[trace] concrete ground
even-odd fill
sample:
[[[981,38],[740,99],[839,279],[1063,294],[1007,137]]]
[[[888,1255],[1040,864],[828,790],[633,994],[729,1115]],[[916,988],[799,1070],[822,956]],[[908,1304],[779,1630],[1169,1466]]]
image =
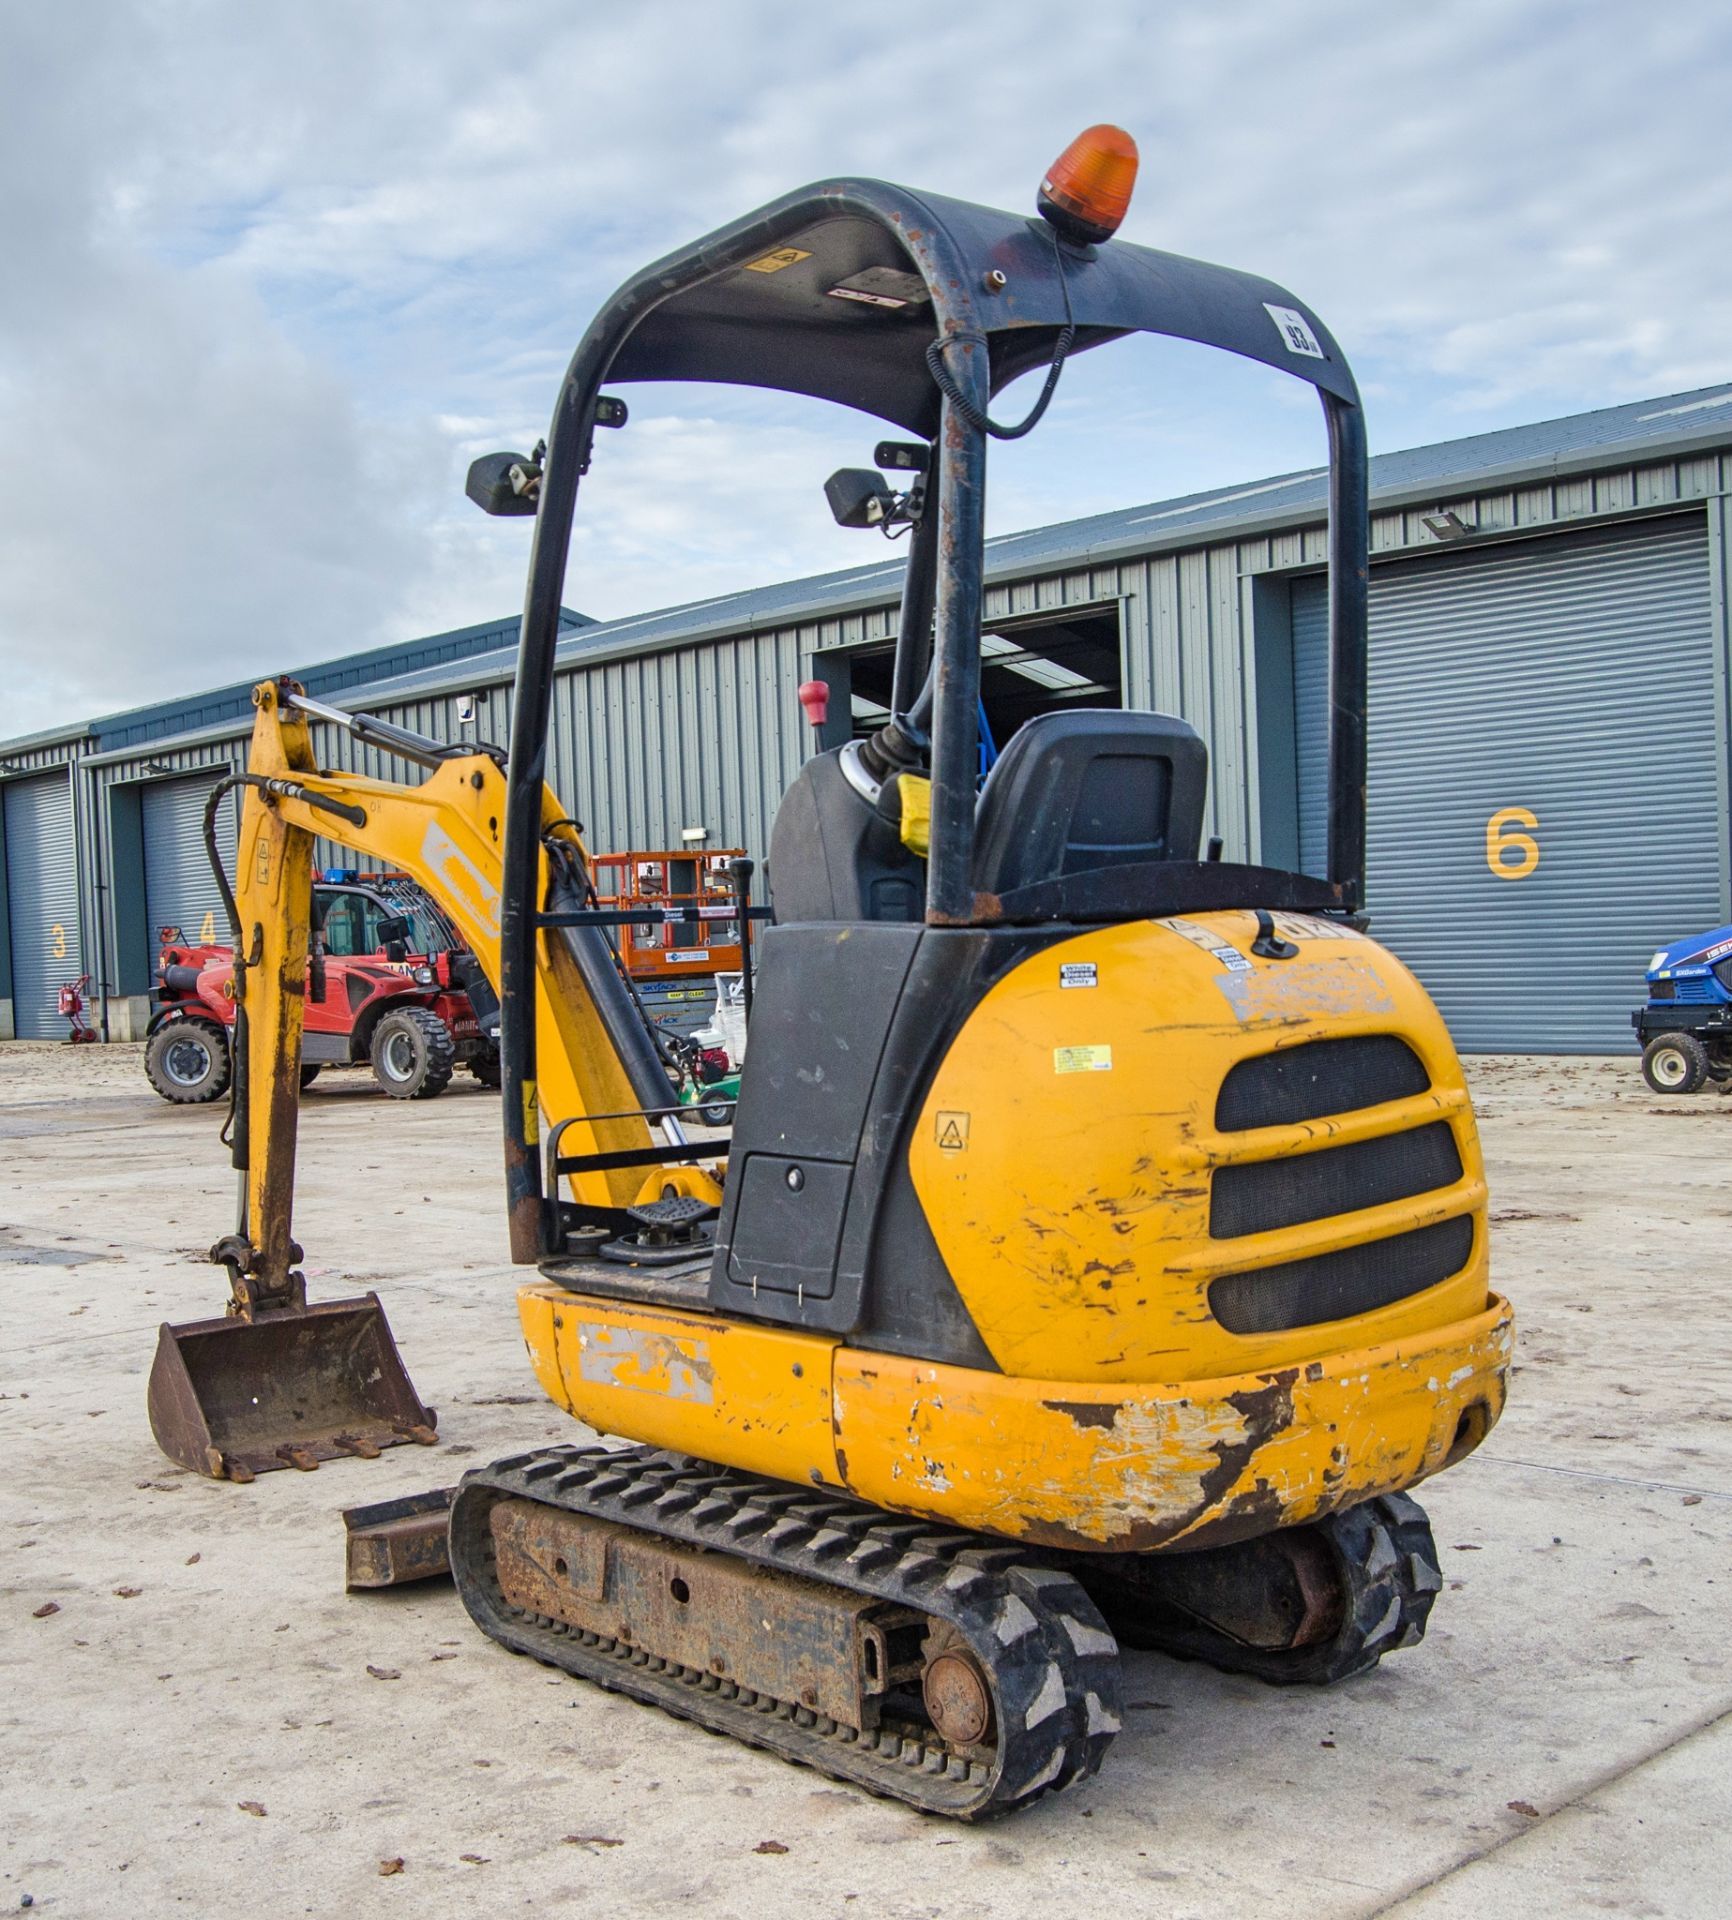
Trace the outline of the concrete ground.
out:
[[[465,1082],[428,1106],[385,1103],[353,1076],[329,1076],[304,1102],[300,1237],[316,1298],[378,1287],[419,1390],[439,1408],[443,1444],[234,1487],[173,1470],[152,1445],[143,1397],[158,1322],[216,1312],[224,1289],[202,1252],[229,1223],[231,1187],[212,1112],[169,1109],[145,1086],[137,1049],[0,1048],[0,1906],[74,1915],[437,1915],[531,1908],[599,1914],[1049,1916],[1708,1914],[1727,1911],[1732,1793],[1732,1288],[1726,1283],[1732,1099],[1655,1099],[1628,1061],[1493,1060],[1473,1066],[1493,1187],[1496,1280],[1518,1305],[1521,1350],[1508,1415],[1475,1459],[1425,1490],[1448,1579],[1425,1644],[1332,1694],[1285,1693],[1149,1655],[1127,1658],[1127,1725],[1097,1781],[979,1831],[919,1817],[551,1673],[483,1641],[447,1586],[345,1598],[339,1508],[451,1479],[466,1464],[572,1434],[527,1375],[504,1258],[495,1098]]]

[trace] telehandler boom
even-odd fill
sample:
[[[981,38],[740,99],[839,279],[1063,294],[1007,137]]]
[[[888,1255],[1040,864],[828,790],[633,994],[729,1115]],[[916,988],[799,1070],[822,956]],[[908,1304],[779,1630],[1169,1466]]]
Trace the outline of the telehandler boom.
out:
[[[319,773],[310,763],[299,695],[262,687],[238,893],[250,949],[250,1220],[232,1265],[277,1287],[288,1268],[294,1055],[312,833],[386,854],[447,903],[501,997],[507,1209],[523,1330],[544,1391],[581,1422],[633,1444],[545,1448],[466,1475],[450,1511],[450,1565],[471,1615],[503,1645],[913,1806],[968,1819],[1017,1806],[1093,1772],[1119,1726],[1118,1644],[1158,1647],[1277,1682],[1338,1680],[1419,1639],[1441,1580],[1427,1522],[1407,1490],[1477,1447],[1502,1409],[1512,1316],[1489,1286],[1484,1179],[1469,1100],[1448,1034],[1418,982],[1363,931],[1367,514],[1365,433],[1351,371],[1320,319],[1271,282],[1114,240],[1136,169],[1128,135],[1090,128],[1042,181],[1035,221],[865,179],[806,187],[645,269],[603,307],[570,363],[544,450],[477,461],[470,495],[535,520],[509,758],[455,755],[414,788]],[[544,782],[555,643],[575,502],[598,428],[626,423],[604,381],[717,380],[840,401],[915,437],[879,446],[876,468],[832,476],[829,500],[844,523],[911,528],[890,719],[875,736],[810,758],[783,799],[768,852],[771,897],[738,1110],[725,1147],[680,1140],[665,1082],[612,963],[577,832]],[[985,449],[1038,419],[1070,355],[1140,330],[1232,350],[1315,387],[1330,446],[1330,824],[1326,878],[1200,857],[1207,775],[1203,742],[1184,721],[1146,712],[1060,711],[1024,724],[977,783]],[[988,411],[999,388],[1044,367],[1047,382],[1030,420],[1006,429]]]

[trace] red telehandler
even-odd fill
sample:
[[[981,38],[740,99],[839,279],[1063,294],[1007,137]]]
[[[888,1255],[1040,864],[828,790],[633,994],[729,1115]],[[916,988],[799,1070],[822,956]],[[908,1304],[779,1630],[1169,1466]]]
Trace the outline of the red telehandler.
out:
[[[442,1093],[460,1063],[485,1085],[498,1087],[497,1003],[474,957],[437,907],[409,876],[328,868],[314,888],[314,918],[319,937],[309,967],[300,1079],[305,1089],[326,1065],[370,1065],[381,1090],[394,1099],[426,1099]],[[227,1093],[232,1075],[231,1042],[235,1011],[232,949],[228,945],[186,942],[177,928],[163,928],[154,1015],[147,1035],[144,1070],[161,1097],[177,1104],[210,1103]]]

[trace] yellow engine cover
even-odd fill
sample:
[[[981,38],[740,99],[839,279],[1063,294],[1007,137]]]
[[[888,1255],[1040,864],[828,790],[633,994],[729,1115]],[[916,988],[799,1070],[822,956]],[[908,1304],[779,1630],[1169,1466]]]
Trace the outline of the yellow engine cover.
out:
[[[1113,926],[1054,943],[1013,967],[975,1006],[945,1056],[912,1129],[909,1172],[937,1245],[998,1372],[849,1347],[832,1336],[529,1286],[519,1300],[531,1357],[549,1395],[596,1428],[794,1481],[844,1486],[881,1506],[1018,1538],[1088,1550],[1195,1546],[1301,1522],[1432,1474],[1476,1447],[1502,1410],[1512,1337],[1510,1309],[1489,1289],[1483,1173],[1469,1099],[1448,1033],[1418,982],[1378,944],[1332,921],[1275,916],[1292,957],[1255,957],[1256,916],[1221,913]],[[1401,1298],[1296,1325],[1234,1333],[1220,1315],[1216,1283],[1388,1241],[1459,1221],[1456,1268]],[[1405,1092],[1316,1118],[1270,1125],[1222,1124],[1221,1089],[1238,1064],[1313,1042],[1394,1035],[1419,1063]],[[1384,1199],[1307,1155],[1367,1142],[1392,1186],[1412,1185],[1397,1137],[1431,1128],[1432,1164],[1445,1172],[1415,1197]],[[1214,1184],[1223,1171],[1268,1164],[1284,1225],[1223,1233]],[[1371,1253],[1359,1268],[1374,1277],[1388,1263]]]
[[[1424,990],[1400,962],[1370,939],[1332,921],[1277,915],[1277,930],[1299,950],[1291,959],[1252,958],[1258,923],[1248,912],[1104,927],[1043,951],[1015,968],[986,994],[947,1053],[917,1122],[909,1151],[913,1181],[940,1250],[987,1348],[1008,1375],[1128,1383],[1236,1375],[1422,1332],[1481,1313],[1488,1297],[1484,1175],[1468,1096],[1448,1034]],[[1252,1336],[1230,1334],[1209,1309],[1210,1282],[1387,1237],[1465,1214],[1476,1220],[1471,1257],[1451,1282],[1353,1319]],[[1210,1237],[1212,1177],[1223,1167],[1283,1159],[1435,1123],[1452,1129],[1462,1172],[1450,1186],[1413,1198],[1228,1240]],[[1430,1087],[1412,1097],[1293,1124],[1226,1133],[1215,1124],[1220,1088],[1235,1064],[1291,1044],[1395,1033],[1420,1057]]]

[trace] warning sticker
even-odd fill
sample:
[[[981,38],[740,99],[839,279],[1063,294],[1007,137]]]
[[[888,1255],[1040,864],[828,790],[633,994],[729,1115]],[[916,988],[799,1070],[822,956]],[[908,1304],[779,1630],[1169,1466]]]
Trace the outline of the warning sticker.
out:
[[[766,274],[773,274],[810,257],[810,251],[792,247],[784,247],[773,251],[747,264],[743,270]]]
[[[935,1118],[935,1135],[938,1148],[942,1152],[954,1154],[965,1150],[968,1143],[970,1116],[969,1112],[949,1111],[939,1111]]]
[[[1058,1074],[1111,1071],[1113,1066],[1111,1045],[1082,1045],[1054,1048],[1054,1071]]]
[[[886,309],[900,309],[925,303],[929,298],[924,280],[919,274],[879,267],[862,269],[845,281],[826,290],[830,297]]]
[[[1265,309],[1271,317],[1288,351],[1294,354],[1321,359],[1326,357],[1324,351],[1305,317],[1295,309],[1264,302]]]
[[[1060,986],[1065,989],[1084,988],[1095,988],[1098,984],[1098,969],[1095,962],[1068,962],[1060,965]]]
[[[1208,949],[1213,958],[1230,971],[1237,972],[1252,971],[1252,963],[1250,959],[1232,948],[1224,946],[1214,946]]]

